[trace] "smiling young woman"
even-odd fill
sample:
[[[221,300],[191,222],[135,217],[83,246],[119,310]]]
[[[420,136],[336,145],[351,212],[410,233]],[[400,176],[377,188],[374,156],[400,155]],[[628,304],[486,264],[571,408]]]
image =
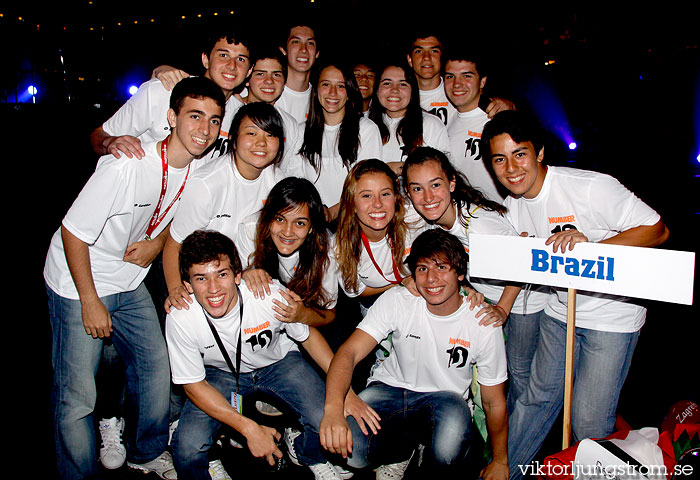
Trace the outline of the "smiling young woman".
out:
[[[287,322],[300,322],[318,326],[331,322],[334,318],[338,289],[335,261],[332,251],[332,238],[327,229],[324,210],[317,190],[308,180],[295,177],[287,177],[274,186],[260,211],[247,217],[240,227],[235,242],[238,247],[243,265],[248,265],[243,274],[246,285],[258,298],[270,294],[269,285],[274,277],[287,287],[289,295],[288,303],[289,309],[280,307],[284,312],[278,314]]]
[[[381,158],[381,141],[378,128],[373,122],[362,116],[362,98],[353,72],[338,63],[329,63],[318,69],[311,80],[312,89],[309,113],[305,126],[302,146],[299,151],[303,165],[303,176],[311,181],[318,189],[324,204],[329,207],[328,217],[332,219],[336,218],[344,179],[355,162],[369,158]]]

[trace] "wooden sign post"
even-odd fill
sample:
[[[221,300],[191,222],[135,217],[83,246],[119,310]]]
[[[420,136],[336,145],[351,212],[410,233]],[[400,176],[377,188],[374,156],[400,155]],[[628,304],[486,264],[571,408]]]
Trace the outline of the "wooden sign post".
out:
[[[576,298],[577,290],[581,290],[692,305],[695,253],[659,249],[590,243],[578,243],[573,250],[562,254],[554,253],[551,246],[546,246],[544,238],[528,238],[508,236],[475,234],[470,236],[470,276],[559,287],[568,289],[567,334],[566,342],[563,449],[569,446],[571,435],[571,418],[573,378]],[[649,282],[648,278],[663,279],[657,282]]]

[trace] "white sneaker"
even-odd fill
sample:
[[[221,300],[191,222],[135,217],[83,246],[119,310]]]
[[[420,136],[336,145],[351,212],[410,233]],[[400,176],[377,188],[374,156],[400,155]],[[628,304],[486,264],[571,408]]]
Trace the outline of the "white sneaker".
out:
[[[384,465],[380,466],[375,470],[376,474],[376,480],[399,480],[403,478],[411,460],[416,450],[413,451],[410,458],[405,461],[400,462],[392,464]]]
[[[285,428],[283,436],[283,439],[287,448],[288,455],[292,463],[298,466],[302,466],[301,465],[297,457],[296,451],[294,445],[294,441],[300,434],[301,436],[301,431],[291,428]]]
[[[126,459],[126,451],[121,438],[124,430],[124,419],[115,417],[108,419],[101,419],[99,422],[99,430],[102,442],[100,450],[100,461],[105,468],[111,470],[120,468],[124,463]]]
[[[165,451],[154,459],[144,464],[135,464],[127,461],[129,467],[135,469],[143,471],[144,473],[148,473],[152,472],[157,474],[161,478],[167,480],[177,480],[177,474],[173,465],[172,456],[168,451]]]
[[[342,480],[347,480],[354,476],[354,472],[348,470],[341,466],[337,465],[333,465]]]
[[[283,436],[284,441],[287,448],[288,455],[292,463],[300,467],[301,465],[298,459],[294,445],[294,441],[302,432],[293,428],[285,428]],[[337,465],[332,465],[342,480],[347,480],[353,477],[355,473]]]
[[[309,466],[314,475],[315,480],[341,480],[340,476],[333,465],[329,462],[321,463]]]
[[[216,460],[209,462],[209,473],[212,480],[231,480],[233,479],[229,476],[220,460]]]
[[[281,416],[282,412],[274,406],[268,403],[261,401],[256,401],[255,406],[257,411],[263,415],[272,416]]]

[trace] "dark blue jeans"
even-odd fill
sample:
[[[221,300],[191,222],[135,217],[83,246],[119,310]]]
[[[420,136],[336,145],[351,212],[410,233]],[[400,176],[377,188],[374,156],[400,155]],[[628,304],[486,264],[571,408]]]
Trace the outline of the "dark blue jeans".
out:
[[[465,400],[456,393],[443,391],[422,393],[390,386],[379,382],[374,382],[358,395],[379,414],[381,428],[375,436],[371,431],[365,436],[353,418],[348,416],[348,422],[352,431],[353,441],[353,451],[347,462],[350,466],[358,468],[394,463],[407,460],[419,442],[426,446],[424,460],[434,467],[447,467],[462,461],[467,455],[471,442],[471,413]]]
[[[112,341],[126,367],[127,392],[125,441],[128,461],[136,463],[146,463],[159,455],[167,448],[170,374],[166,345],[152,300],[145,286],[141,284],[136,290],[107,296],[101,298],[112,318],[113,326]],[[93,415],[96,399],[96,386],[95,377],[103,350],[103,341],[86,334],[83,324],[80,301],[63,298],[47,287],[50,317],[52,328],[52,357],[54,372],[52,391],[52,401],[57,462],[59,473],[62,479],[86,478],[97,474],[97,450]]]
[[[318,429],[322,417],[325,394],[325,385],[314,369],[304,360],[299,352],[292,351],[279,361],[271,365],[249,373],[241,374],[239,380],[239,392],[243,397],[244,406],[248,396],[256,392],[260,392],[278,399],[295,412],[302,427],[302,434],[295,439],[295,448],[300,464],[309,465],[327,462],[321,451]],[[175,466],[180,478],[209,480],[208,465],[208,452],[221,423],[198,408],[188,399],[183,407],[178,426],[173,436],[172,446]],[[236,388],[235,377],[231,373],[212,367],[206,367],[206,381],[215,388],[229,401]]]

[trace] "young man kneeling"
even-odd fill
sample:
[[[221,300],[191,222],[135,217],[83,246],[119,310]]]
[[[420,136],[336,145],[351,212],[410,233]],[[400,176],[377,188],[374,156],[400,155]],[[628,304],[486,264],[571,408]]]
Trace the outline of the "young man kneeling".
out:
[[[321,444],[330,451],[347,457],[349,465],[356,468],[400,462],[399,472],[394,473],[394,478],[401,478],[413,449],[421,442],[425,447],[424,461],[431,470],[458,470],[470,447],[472,418],[466,400],[472,380],[472,365],[477,364],[483,405],[493,449],[493,460],[482,472],[482,478],[508,479],[507,440],[507,419],[504,386],[507,376],[503,335],[500,327],[481,326],[459,290],[467,268],[467,255],[458,239],[440,228],[423,232],[414,242],[407,262],[421,297],[415,297],[405,289],[390,289],[377,300],[351,337],[340,347],[331,364],[327,379],[325,412],[320,431]],[[343,400],[348,390],[354,367],[390,333],[395,351],[373,371],[366,388],[360,395],[380,417],[364,416],[361,423],[343,416]]]
[[[322,415],[323,382],[313,368],[302,357],[295,342],[299,342],[322,369],[327,370],[333,353],[316,329],[301,323],[284,323],[276,318],[275,311],[288,308],[280,292],[284,288],[276,282],[270,286],[272,294],[258,299],[246,288],[239,288],[242,267],[235,246],[229,238],[219,232],[199,230],[192,233],[183,242],[179,257],[181,274],[186,287],[197,301],[189,309],[171,310],[166,319],[166,332],[173,382],[184,386],[188,399],[183,408],[172,443],[175,466],[180,477],[190,479],[210,479],[208,450],[219,427],[224,423],[242,434],[251,453],[256,457],[264,457],[272,466],[282,454],[277,445],[282,437],[275,429],[261,425],[242,415],[242,400],[257,391],[279,401],[296,414],[303,431],[291,443],[295,463],[308,466],[316,479],[343,479],[332,464],[326,460],[319,443],[318,428]],[[351,391],[346,402],[351,412],[355,406],[364,416],[366,405]],[[230,478],[225,473],[217,478]]]

